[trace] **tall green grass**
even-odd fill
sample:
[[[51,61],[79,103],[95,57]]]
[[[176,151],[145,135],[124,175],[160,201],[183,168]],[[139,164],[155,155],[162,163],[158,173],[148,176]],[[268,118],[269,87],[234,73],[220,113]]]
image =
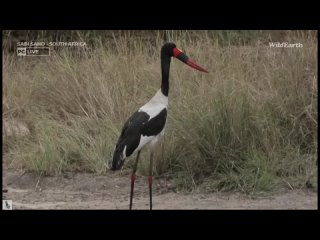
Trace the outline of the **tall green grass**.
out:
[[[236,190],[248,193],[258,193],[267,192],[279,186],[294,188],[316,186],[317,178],[317,68],[317,42],[314,31],[287,32],[285,39],[292,43],[301,42],[304,48],[270,48],[265,39],[261,39],[258,31],[242,33],[229,31],[225,33],[205,31],[198,31],[195,38],[187,32],[167,31],[168,40],[175,42],[179,48],[186,50],[187,55],[210,71],[209,75],[198,72],[176,60],[172,60],[169,99],[169,112],[165,137],[156,153],[155,173],[160,176],[166,174],[174,178],[179,188],[187,190],[199,189],[205,191]],[[65,48],[52,52],[51,57],[33,58],[16,57],[4,51],[3,64],[3,118],[18,118],[28,124],[31,134],[26,137],[4,137],[4,157],[8,163],[44,174],[59,174],[65,171],[89,171],[103,175],[109,168],[114,146],[123,124],[132,113],[151,98],[160,86],[160,49],[163,42],[159,33],[152,43],[146,44],[128,33],[106,42],[98,38],[96,46],[71,50]],[[147,174],[149,156],[147,150],[143,155],[139,167],[141,174]],[[129,158],[124,168],[129,168],[133,162]],[[269,35],[262,31],[264,37]],[[222,45],[220,39],[225,39]]]

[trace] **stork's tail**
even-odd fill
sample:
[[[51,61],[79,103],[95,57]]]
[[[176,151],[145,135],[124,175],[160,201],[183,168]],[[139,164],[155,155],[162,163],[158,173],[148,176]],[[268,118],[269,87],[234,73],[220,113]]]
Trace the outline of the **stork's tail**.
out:
[[[127,147],[122,144],[117,146],[116,147],[113,154],[113,158],[111,170],[116,171],[121,169],[124,163],[124,161],[126,158],[125,152],[126,148]]]

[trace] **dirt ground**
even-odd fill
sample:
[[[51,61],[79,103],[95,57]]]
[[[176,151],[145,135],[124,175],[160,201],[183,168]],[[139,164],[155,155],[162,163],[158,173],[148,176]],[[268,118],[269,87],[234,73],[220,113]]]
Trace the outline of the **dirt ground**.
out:
[[[104,176],[85,173],[69,173],[59,177],[39,177],[34,174],[13,170],[4,170],[3,175],[3,199],[12,200],[13,205],[13,209],[128,209],[130,181],[129,174],[124,172],[108,173]],[[192,193],[188,194],[176,192],[173,183],[160,179],[154,179],[153,209],[317,209],[317,192],[310,190],[303,189],[297,190],[284,190],[267,197],[251,197],[238,193],[212,193],[208,194]],[[139,175],[136,181],[133,209],[149,209],[149,199],[147,178]]]

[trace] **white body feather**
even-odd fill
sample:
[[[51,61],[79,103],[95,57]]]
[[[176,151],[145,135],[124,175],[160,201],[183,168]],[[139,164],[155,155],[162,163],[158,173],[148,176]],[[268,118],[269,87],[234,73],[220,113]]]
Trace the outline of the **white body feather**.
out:
[[[144,105],[137,111],[142,112],[146,112],[150,117],[148,121],[149,121],[156,116],[165,108],[167,109],[168,105],[168,97],[162,94],[161,89],[159,89],[152,99]],[[159,141],[160,137],[164,135],[165,127],[158,135],[154,136],[141,136],[140,141],[138,146],[134,151],[134,153],[138,151],[142,148],[147,144],[150,143],[150,147],[154,147],[158,141]]]

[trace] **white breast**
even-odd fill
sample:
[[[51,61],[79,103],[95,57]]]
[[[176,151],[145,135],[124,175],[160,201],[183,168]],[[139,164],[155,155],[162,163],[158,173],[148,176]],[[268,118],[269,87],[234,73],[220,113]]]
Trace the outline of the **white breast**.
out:
[[[168,104],[168,97],[163,95],[161,91],[161,89],[159,89],[152,99],[138,110],[139,112],[141,111],[145,112],[150,116],[149,120],[156,116],[165,108],[167,108]]]

